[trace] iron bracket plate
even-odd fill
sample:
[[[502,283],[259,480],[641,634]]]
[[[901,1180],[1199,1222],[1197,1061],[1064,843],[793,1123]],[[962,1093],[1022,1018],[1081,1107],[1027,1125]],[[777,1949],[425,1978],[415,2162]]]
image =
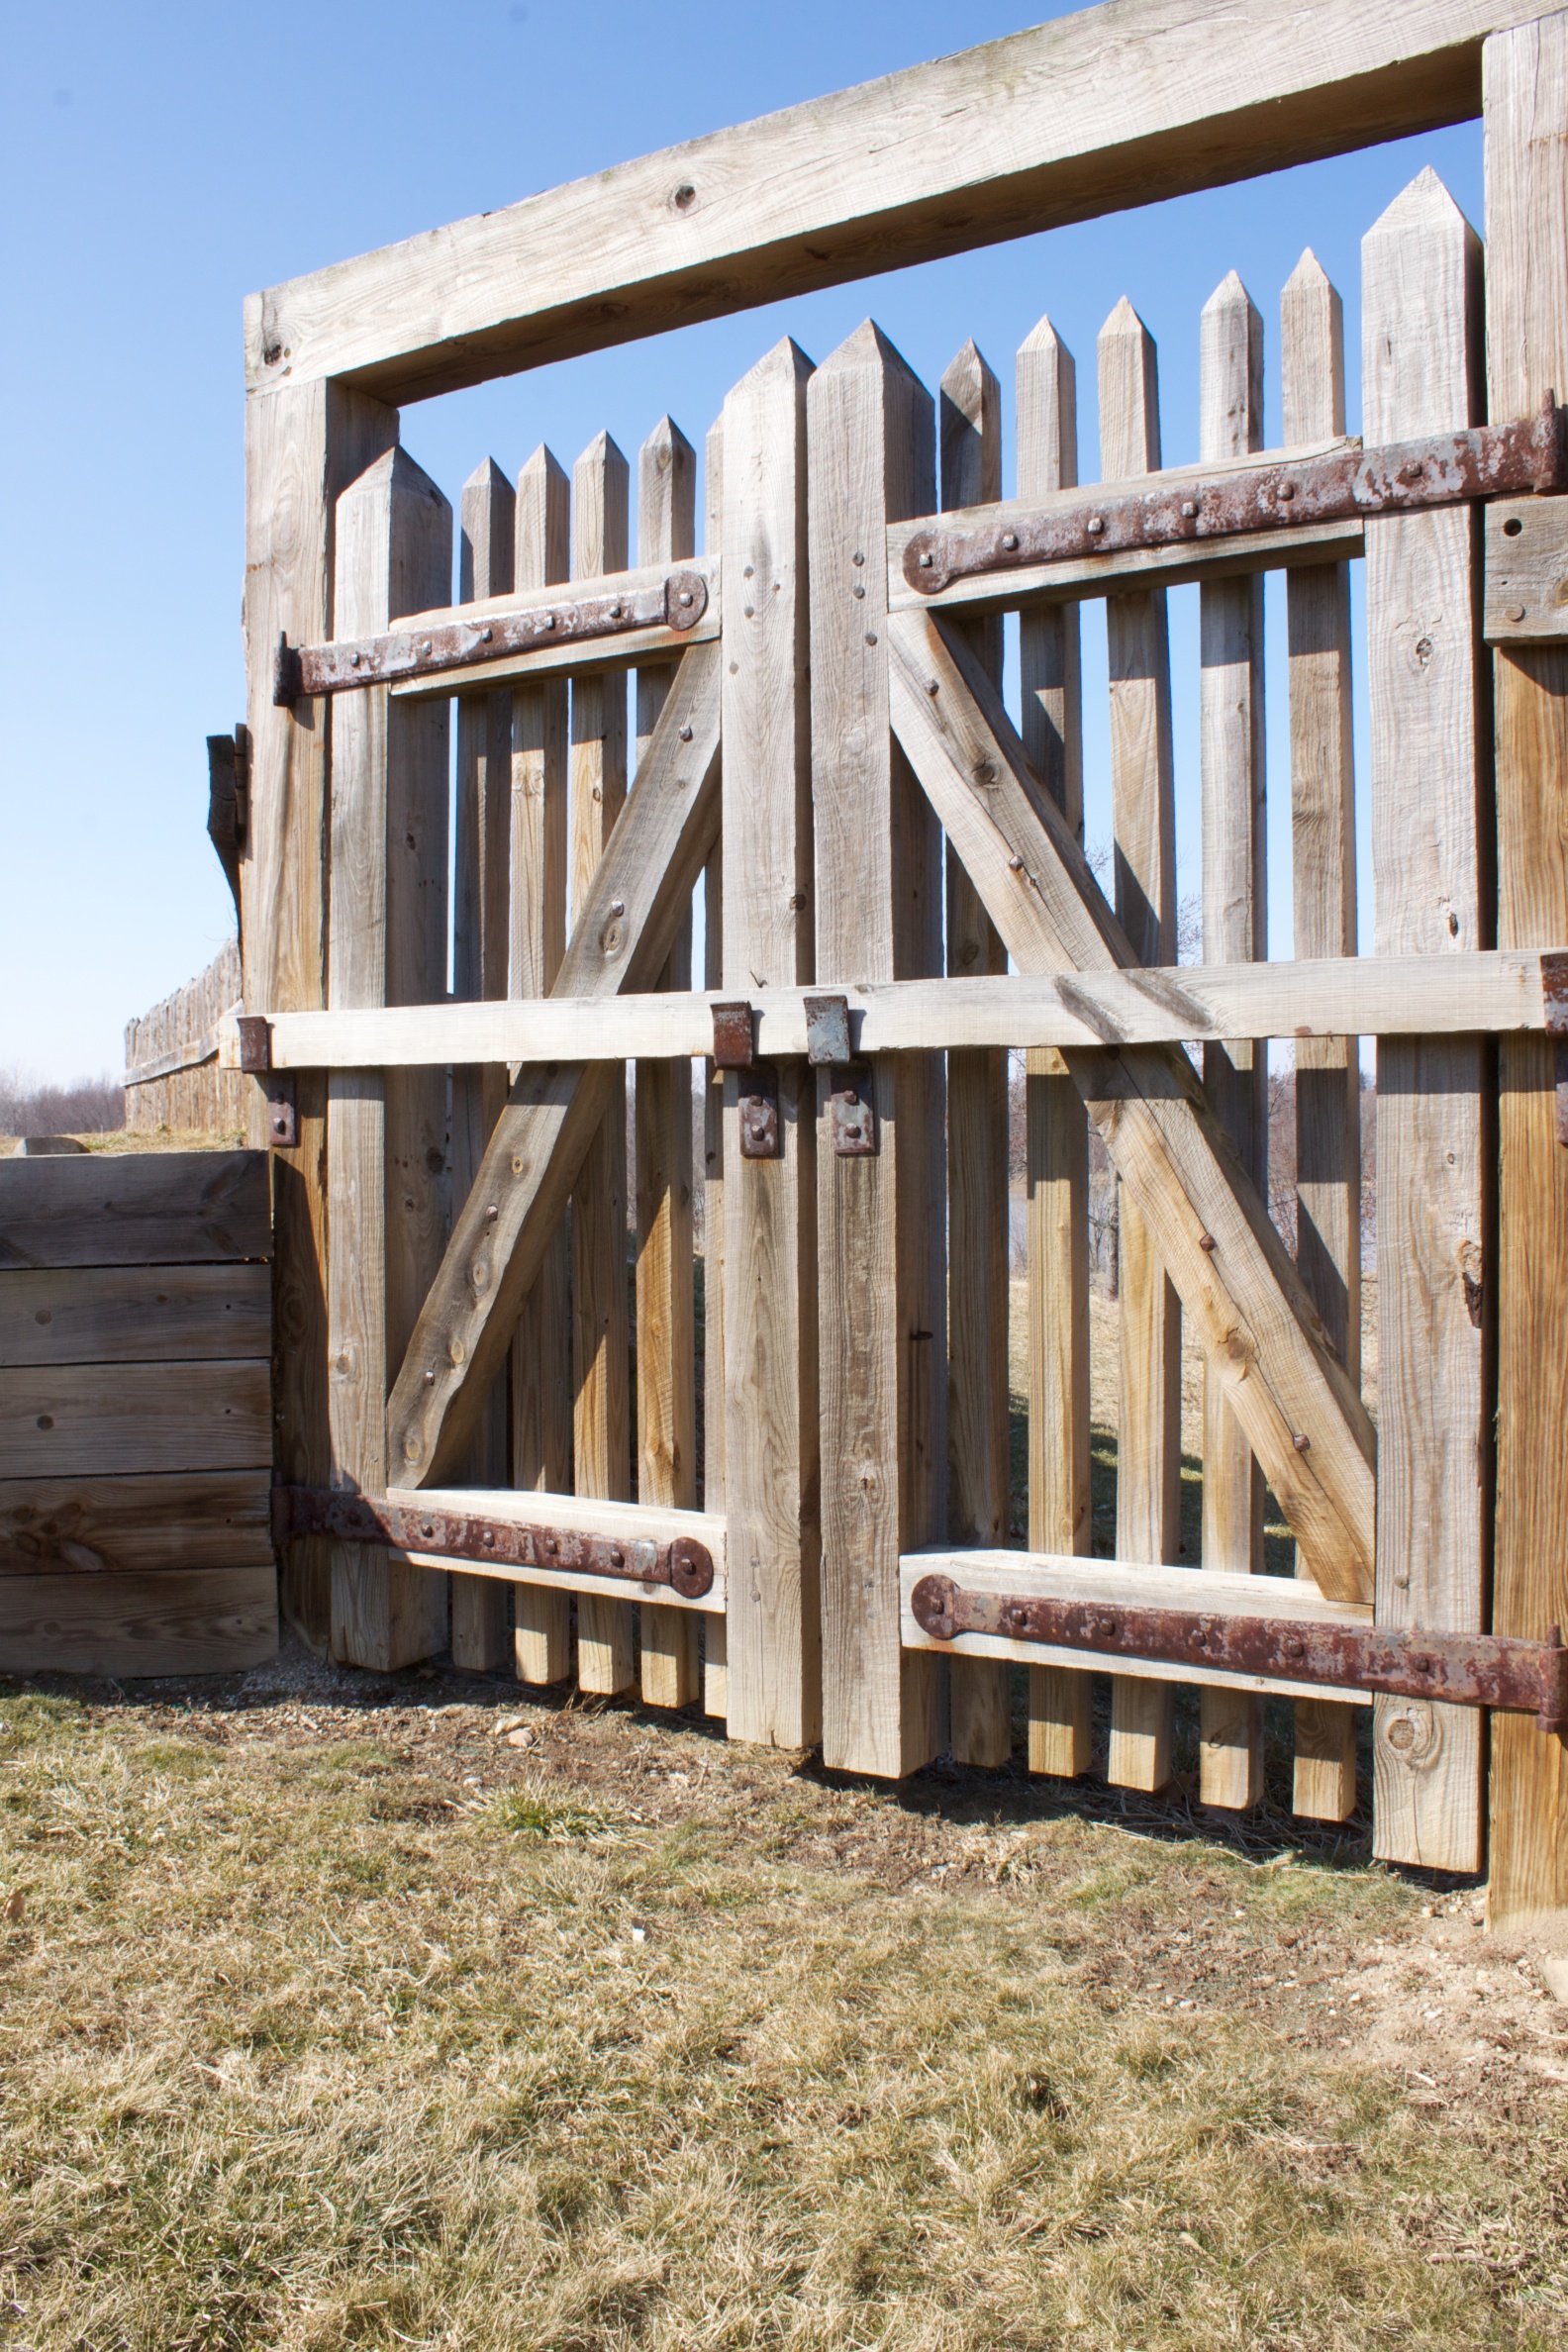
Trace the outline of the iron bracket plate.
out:
[[[269,1078],[267,1089],[267,1137],[269,1147],[279,1149],[295,1149],[298,1142],[298,1127],[295,1082],[292,1076],[274,1073]]]
[[[849,1029],[849,1010],[846,996],[807,995],[804,999],[808,1060],[813,1066],[843,1066],[852,1059]]]
[[[740,1078],[738,1104],[741,1158],[752,1160],[778,1159],[783,1156],[777,1067],[769,1061],[751,1063]]]
[[[878,1134],[871,1070],[864,1066],[835,1072],[835,1082],[829,1097],[829,1122],[833,1150],[836,1156],[876,1156],[878,1151]]]
[[[433,1553],[458,1561],[471,1561],[501,1572],[518,1567],[664,1586],[692,1601],[711,1592],[716,1572],[708,1546],[685,1535],[666,1541],[616,1537],[394,1504],[390,1500],[343,1491],[280,1485],[272,1489],[272,1537],[277,1545],[305,1536],[327,1536],[336,1540],[383,1544],[402,1551]]]
[[[1200,1680],[1203,1668],[1534,1715],[1541,1728],[1561,1735],[1568,1726],[1568,1652],[1555,1625],[1544,1643],[1478,1634],[1457,1634],[1234,1615],[1062,1601],[965,1589],[943,1574],[921,1577],[911,1596],[911,1612],[925,1633],[943,1642],[969,1631],[1064,1648],[1190,1666]]]
[[[712,1008],[713,1028],[713,1060],[718,1069],[747,1069],[753,1063],[755,1026],[753,1010],[747,1001],[714,1003]]]
[[[263,1075],[271,1071],[270,1025],[266,1017],[240,1014],[237,1021],[241,1070],[246,1074]]]

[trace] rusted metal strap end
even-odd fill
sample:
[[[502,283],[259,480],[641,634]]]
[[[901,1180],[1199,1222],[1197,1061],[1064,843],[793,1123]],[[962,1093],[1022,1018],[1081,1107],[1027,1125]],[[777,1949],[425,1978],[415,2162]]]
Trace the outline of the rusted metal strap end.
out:
[[[1059,500],[1032,512],[1014,509],[990,524],[949,528],[934,522],[907,541],[902,567],[909,586],[926,594],[938,594],[957,579],[1133,550],[1435,507],[1497,495],[1551,492],[1568,486],[1568,451],[1554,394],[1548,394],[1534,420],[1497,427],[1482,427],[1364,451],[1354,444],[1296,461],[1281,459],[1205,478],[1189,475],[1144,489]]]
[[[712,1008],[713,1028],[713,1060],[718,1069],[747,1069],[753,1064],[755,1049],[755,1017],[750,1003],[743,1001],[714,1003]]]
[[[815,1066],[840,1066],[848,1064],[852,1057],[847,997],[838,995],[807,995],[804,999],[808,1061]]]
[[[240,1014],[237,1018],[241,1071],[250,1075],[266,1075],[271,1069],[270,1023],[266,1017]]]
[[[610,1578],[634,1584],[664,1586],[692,1601],[711,1592],[716,1571],[708,1546],[688,1536],[662,1542],[629,1539],[392,1504],[388,1499],[332,1490],[277,1485],[272,1491],[272,1537],[276,1545],[305,1536],[327,1536],[339,1541],[384,1544],[399,1551],[429,1553],[504,1571],[514,1567]]]
[[[1561,1735],[1568,1726],[1568,1652],[1555,1625],[1543,1644],[1503,1636],[1443,1633],[1162,1609],[1099,1605],[968,1590],[935,1573],[917,1582],[909,1603],[916,1620],[930,1637],[946,1642],[968,1632],[1191,1668],[1198,1680],[1206,1669],[1534,1715],[1541,1729]]]
[[[703,618],[710,598],[707,580],[696,570],[677,570],[655,585],[571,598],[416,632],[394,632],[375,637],[295,648],[279,644],[274,677],[274,703],[284,707],[305,696],[327,695],[400,679],[439,674],[566,642],[587,642],[653,627],[688,632]]]

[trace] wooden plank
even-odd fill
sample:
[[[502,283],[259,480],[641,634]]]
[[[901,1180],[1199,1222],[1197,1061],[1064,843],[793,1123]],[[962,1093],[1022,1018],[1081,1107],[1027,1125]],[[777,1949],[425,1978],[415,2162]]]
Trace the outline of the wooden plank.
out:
[[[1481,1038],[1381,1040],[1378,1052],[1378,1296],[1380,1364],[1377,1602],[1380,1622],[1462,1631],[1482,1628],[1491,1571],[1493,1494],[1492,1289],[1485,1279],[1495,1211],[1490,1119],[1491,1053]],[[1492,944],[1492,795],[1480,731],[1480,514],[1464,508],[1370,524],[1366,572],[1373,873],[1378,950],[1442,953]],[[1427,168],[1390,206],[1363,241],[1363,407],[1370,435],[1385,440],[1474,423],[1483,413],[1481,245],[1439,179]],[[1485,1722],[1477,1711],[1384,1700],[1374,1712],[1374,1852],[1383,1859],[1467,1871],[1481,1867]]]
[[[490,1142],[475,1187],[454,1218],[452,1234],[393,1388],[388,1410],[388,1457],[411,1484],[425,1483],[459,1460],[470,1415],[508,1348],[521,1300],[533,1281],[606,1100],[601,1064],[548,1063],[521,1070]],[[646,986],[667,956],[717,829],[720,657],[705,645],[685,655],[637,787],[623,813],[556,979],[559,993],[609,998]]]
[[[1116,913],[1141,966],[1176,963],[1176,869],[1167,613],[1163,591],[1144,591],[1107,599],[1107,627],[1111,687],[1111,760]],[[1119,1556],[1155,1562],[1175,1560],[1180,1548],[1180,1305],[1141,1217],[1122,1186],[1118,1215],[1120,1326],[1117,1544]],[[1098,347],[1102,475],[1111,480],[1158,470],[1161,461],[1156,358],[1152,339],[1124,296],[1101,332]],[[1169,1694],[1136,1680],[1118,1677],[1113,1685],[1109,1777],[1113,1784],[1153,1790],[1169,1778],[1171,1737]]]
[[[489,692],[465,693],[458,699],[454,808],[452,994],[458,1001],[493,1000],[507,996],[510,960],[511,740],[513,694],[493,687]],[[511,593],[515,575],[516,492],[496,460],[486,457],[463,485],[460,506],[458,605]],[[453,1067],[450,1159],[453,1197],[466,1197],[507,1091],[505,1063]],[[510,1648],[506,1592],[488,1580],[452,1575],[450,1586],[450,1650],[455,1666],[488,1673],[501,1667]],[[469,1456],[468,1483],[484,1487],[503,1486],[507,1481],[509,1394],[504,1372],[487,1397]]]
[[[398,439],[398,414],[364,395],[322,382],[246,408],[245,630],[251,799],[240,872],[244,994],[251,1008],[286,1012],[325,1005],[326,862],[329,727],[326,704],[317,702],[279,710],[272,702],[272,660],[281,635],[296,644],[332,636],[337,497]],[[297,1143],[272,1155],[274,1237],[274,1396],[276,1459],[285,1476],[298,1483],[325,1484],[330,1469],[326,1362],[326,1083],[313,1074],[296,1089]],[[331,1550],[321,1538],[287,1545],[280,1556],[280,1604],[285,1617],[318,1651],[330,1641]],[[264,1097],[251,1083],[249,1140],[265,1142]]]
[[[689,1058],[638,1060],[636,1079],[637,1320],[637,1494],[641,1501],[692,1507],[697,1499],[691,1064]],[[667,415],[644,441],[638,455],[638,557],[643,564],[690,559],[695,549],[696,462],[691,443]],[[669,1708],[687,1707],[698,1695],[696,1625],[688,1613],[644,1603],[640,1613],[640,1684],[644,1703]],[[669,664],[638,670],[637,681],[637,759],[640,763],[672,681]],[[691,987],[692,941],[690,913],[659,980],[662,988],[677,992]]]
[[[1208,581],[1200,590],[1203,955],[1206,960],[1232,963],[1265,957],[1267,908],[1262,580]],[[1205,305],[1200,334],[1200,451],[1205,460],[1242,457],[1263,443],[1263,333],[1261,316],[1233,270]],[[1206,1363],[1204,1379],[1202,1566],[1207,1570],[1255,1575],[1263,1569],[1263,1480],[1250,1447],[1226,1401],[1224,1383]],[[1260,1801],[1263,1775],[1261,1702],[1206,1688],[1200,1699],[1200,1795],[1202,1804],[1241,1810]],[[1204,1083],[1212,1108],[1260,1193],[1267,1194],[1266,1051],[1251,1040],[1231,1039],[1205,1046]]]
[[[1484,595],[1483,634],[1489,642],[1560,642],[1568,634],[1568,499],[1550,496],[1514,501],[1496,500],[1484,509]]]
[[[63,1365],[0,1371],[0,1478],[31,1478],[202,1468],[231,1469],[271,1463],[269,1368],[261,1358],[230,1362],[209,1360],[196,1363],[166,1362],[131,1365]]]
[[[1349,572],[1340,565],[1297,568],[1287,574],[1294,946],[1297,957],[1354,956],[1358,944]],[[1355,1036],[1299,1039],[1295,1047],[1297,1269],[1350,1377],[1359,1383],[1361,1352],[1361,1208],[1359,1048]],[[1281,301],[1281,373],[1286,441],[1341,433],[1344,422],[1342,306],[1337,292],[1309,248],[1286,284]],[[1293,1811],[1309,1818],[1347,1819],[1356,1804],[1355,1720],[1348,1708],[1318,1698],[1296,1707]]]
[[[20,1271],[0,1276],[0,1367],[269,1355],[271,1277],[265,1265],[167,1267]]]
[[[564,953],[568,855],[568,685],[563,677],[534,680],[514,690],[509,997],[540,999],[552,988]],[[569,1333],[570,1302],[569,1235],[561,1222],[544,1244],[538,1274],[524,1297],[511,1349],[512,1476],[517,1488],[564,1491],[572,1481],[572,1410]],[[519,592],[560,583],[569,576],[570,486],[567,475],[542,443],[519,471],[515,539],[515,589]],[[513,1592],[514,1661],[519,1679],[542,1685],[562,1680],[571,1668],[570,1604],[562,1593],[520,1583]]]
[[[602,1079],[603,1117],[578,1170],[570,1198],[574,1482],[578,1494],[617,1498],[631,1495],[630,1333],[627,1271],[627,1157],[625,1065],[618,1063]],[[627,692],[624,677],[578,674],[572,683],[569,825],[569,918],[576,930],[627,791]],[[629,471],[627,460],[610,436],[601,432],[578,458],[573,475],[573,577],[582,578],[624,572],[629,562]],[[578,1611],[578,1681],[584,1691],[613,1696],[634,1681],[634,1618],[629,1603],[585,1601]]]
[[[18,1676],[47,1672],[131,1679],[233,1672],[266,1662],[276,1654],[278,1625],[275,1573],[268,1567],[111,1575],[73,1574],[0,1579],[0,1672]]]
[[[0,1270],[266,1260],[271,1253],[267,1157],[258,1151],[204,1152],[13,1158],[0,1163]]]
[[[994,1545],[1006,1541],[1010,1514],[1008,1307],[1008,1105],[1006,1053],[993,1047],[958,1049],[947,1060],[948,1328],[948,1534],[955,1543]],[[1000,383],[972,341],[963,345],[940,379],[937,406],[940,504],[944,513],[1000,498],[1002,478]],[[993,1767],[1007,1761],[1011,1751],[1009,1674],[991,1663],[955,1659],[949,1674],[950,1741],[954,1762]],[[946,969],[955,978],[1006,972],[1006,950],[949,842],[946,848]],[[1001,687],[1003,651],[1001,617],[969,623],[969,639],[995,685]]]
[[[817,1077],[803,1061],[777,1065],[782,1156],[758,1161],[740,1155],[739,1077],[729,1073],[724,1088],[725,1504],[736,1567],[727,1623],[729,1734],[789,1749],[812,1746],[823,1731],[818,1494]],[[723,411],[723,551],[725,583],[723,974],[732,995],[809,980],[813,970],[812,706],[808,676],[807,451],[810,359],[786,338],[730,392]],[[828,903],[821,884],[814,895],[820,916]]]
[[[1175,1047],[1069,1048],[1064,1057],[1116,1165],[1179,1286],[1205,1350],[1233,1371],[1232,1405],[1323,1589],[1341,1598],[1370,1599],[1374,1550],[1373,1431],[1361,1401],[1323,1339],[1314,1311],[1260,1200],[1210,1112],[1189,1062]],[[983,673],[935,617],[898,616],[889,625],[893,725],[1018,963],[1094,965],[1130,955],[1130,946],[1052,803],[1035,795],[1018,736]]]
[[[726,1385],[724,1299],[724,1116],[725,1074],[711,1058],[711,1036],[704,1039],[704,1191],[703,1235],[704,1358],[703,1502],[710,1511],[724,1508]],[[710,992],[723,987],[723,841],[721,833],[704,872],[705,981]],[[703,1705],[705,1714],[722,1718],[728,1715],[728,1624],[716,1617],[704,1624]],[[704,452],[705,549],[716,556],[723,537],[723,412],[707,432]]]
[[[385,1484],[385,1399],[390,1364],[398,1359],[440,1244],[442,1214],[438,1178],[445,1160],[445,1089],[439,1071],[336,1073],[329,1082],[327,1316],[332,1484],[374,1493]],[[445,705],[393,713],[384,688],[373,688],[335,713],[328,925],[331,998],[342,1006],[426,1003],[444,993],[448,724]],[[338,500],[336,612],[346,631],[371,634],[451,579],[451,511],[440,490],[400,448],[372,464]],[[367,1547],[335,1543],[332,1553],[332,1648],[340,1661],[386,1670],[426,1656],[445,1642],[443,1585]]]
[[[1255,174],[1463,119],[1478,111],[1481,37],[1526,16],[1531,0],[1405,0],[1397,9],[1326,0],[1306,18],[1285,0],[1217,0],[1196,17],[1176,0],[1133,0],[1109,14],[1097,8],[684,145],[272,288],[245,304],[247,388],[346,376],[387,397],[421,397],[849,279]],[[1108,39],[1137,70],[1106,75]]]
[[[0,1576],[84,1573],[136,1574],[155,1570],[271,1568],[270,1470],[260,1466],[237,1470],[181,1470],[167,1475],[88,1475],[56,1478],[9,1478],[0,1489]]]
[[[1496,1283],[1499,1320],[1497,1510],[1492,1630],[1541,1638],[1552,1621],[1568,1624],[1568,1583],[1560,1537],[1568,1519],[1568,1154],[1556,1140],[1554,1082],[1565,1075],[1560,1057],[1542,1040],[1519,1039],[1501,1048],[1500,1245]],[[1561,153],[1568,127],[1568,23],[1553,15],[1487,45],[1485,133],[1489,416],[1500,422],[1531,415],[1547,391],[1568,387],[1568,273]],[[1505,946],[1537,945],[1568,923],[1568,650],[1518,646],[1494,655],[1500,937]],[[1568,1909],[1568,1767],[1562,1741],[1538,1737],[1532,1749],[1512,1716],[1492,1720],[1490,1924],[1510,1926]]]
[[[824,1760],[832,1767],[902,1777],[937,1752],[939,1684],[930,1661],[903,1651],[898,1638],[898,1551],[936,1538],[945,1526],[945,1222],[941,1215],[943,1109],[940,1066],[907,1055],[873,1062],[870,1079],[880,1139],[875,1156],[837,1156],[831,1147],[825,1072],[818,1096]],[[936,972],[941,956],[937,829],[890,735],[884,572],[878,559],[888,521],[934,503],[931,399],[882,334],[868,321],[814,375],[809,392],[812,756],[817,883],[817,978],[822,985]],[[726,1314],[735,1316],[734,1279]]]

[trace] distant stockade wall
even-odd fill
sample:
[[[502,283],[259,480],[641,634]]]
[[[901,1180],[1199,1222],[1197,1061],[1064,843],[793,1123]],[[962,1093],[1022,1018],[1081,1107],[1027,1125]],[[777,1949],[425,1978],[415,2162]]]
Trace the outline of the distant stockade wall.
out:
[[[221,1016],[239,1004],[242,994],[239,944],[230,939],[207,969],[140,1018],[128,1022],[126,1032],[126,1127],[148,1134],[161,1128],[185,1132],[245,1134],[255,1083],[239,1071],[218,1067],[217,1026]]]

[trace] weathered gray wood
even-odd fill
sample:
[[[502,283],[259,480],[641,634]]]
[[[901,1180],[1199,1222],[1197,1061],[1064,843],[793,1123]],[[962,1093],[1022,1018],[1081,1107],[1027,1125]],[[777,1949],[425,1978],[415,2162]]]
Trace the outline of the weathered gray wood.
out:
[[[930,1660],[903,1651],[898,1637],[898,1551],[934,1538],[945,1528],[945,1249],[940,1204],[943,1116],[939,1067],[908,1055],[871,1064],[879,1136],[876,1156],[836,1156],[830,1141],[825,1073],[818,1101],[824,1757],[831,1766],[900,1777],[936,1751],[938,1687]],[[935,973],[940,961],[939,850],[935,824],[890,735],[883,545],[888,519],[931,508],[934,496],[931,399],[896,351],[868,321],[818,369],[809,391],[812,758],[817,876],[817,977],[821,984]],[[736,1314],[732,1264],[727,1320]]]
[[[703,1137],[704,1452],[703,1502],[712,1512],[724,1509],[726,1387],[724,1295],[724,1101],[726,1077],[705,1049]],[[720,989],[723,981],[723,844],[721,833],[704,872],[705,979],[708,990]],[[716,555],[723,539],[724,431],[722,414],[709,429],[704,447],[705,550]],[[728,1713],[728,1626],[723,1618],[710,1618],[704,1627],[703,1712],[724,1718]]]
[[[0,1274],[0,1366],[124,1362],[174,1359],[265,1357],[270,1353],[271,1277],[265,1265],[63,1269]]]
[[[267,1155],[257,1151],[86,1155],[68,1160],[20,1158],[0,1162],[0,1274],[11,1269],[86,1266],[137,1266],[267,1259],[271,1253]]]
[[[264,1359],[236,1361],[164,1362],[133,1365],[64,1365],[0,1371],[0,1479],[49,1477],[191,1469],[232,1469],[271,1463],[269,1368]]]
[[[1541,497],[1490,503],[1484,510],[1485,588],[1483,633],[1489,641],[1505,643],[1558,642],[1568,636],[1568,497]]]
[[[1480,1629],[1490,1577],[1494,1471],[1491,1336],[1496,1295],[1486,1257],[1494,1212],[1489,1049],[1480,1038],[1385,1040],[1378,1048],[1379,1447],[1377,1599],[1380,1621],[1459,1631]],[[1492,799],[1479,727],[1479,515],[1465,508],[1377,521],[1367,532],[1367,613],[1374,894],[1378,950],[1441,954],[1491,944]],[[1483,413],[1481,246],[1447,191],[1428,168],[1396,200],[1363,240],[1363,409],[1370,436],[1388,440],[1472,423]],[[1381,1858],[1460,1871],[1480,1868],[1484,1723],[1476,1711],[1386,1700],[1375,1710],[1374,1849]]]
[[[71,1574],[0,1578],[0,1671],[12,1674],[52,1672],[134,1679],[230,1672],[263,1663],[276,1654],[278,1623],[275,1574],[270,1568],[184,1569],[166,1574],[143,1571],[125,1575]]]
[[[0,1576],[77,1573],[137,1574],[148,1571],[271,1568],[270,1470],[262,1465],[239,1470],[183,1469],[171,1473],[9,1478],[0,1487]]]

